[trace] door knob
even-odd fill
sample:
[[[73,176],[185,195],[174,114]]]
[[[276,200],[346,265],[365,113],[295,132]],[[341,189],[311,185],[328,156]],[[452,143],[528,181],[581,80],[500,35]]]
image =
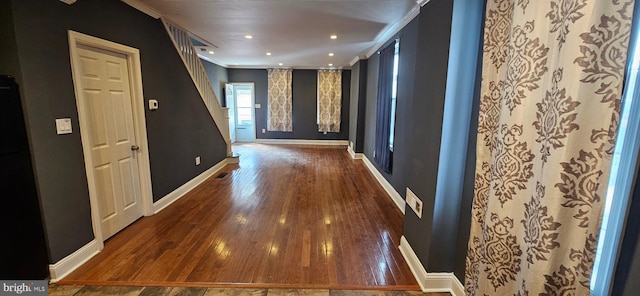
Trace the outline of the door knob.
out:
[[[132,145],[131,148],[132,151],[136,151],[140,149],[140,147],[135,145]]]

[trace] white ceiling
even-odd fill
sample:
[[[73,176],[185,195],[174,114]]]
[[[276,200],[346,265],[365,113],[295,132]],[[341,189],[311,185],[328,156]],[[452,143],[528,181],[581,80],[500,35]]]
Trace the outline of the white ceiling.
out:
[[[207,50],[200,52],[202,56],[218,64],[232,68],[258,68],[283,67],[305,69],[314,69],[334,67],[349,68],[351,61],[364,56],[387,39],[416,15],[419,10],[419,4],[414,0],[136,0],[147,5],[167,19],[188,30],[207,45]],[[339,37],[335,40],[329,39],[333,33]],[[254,38],[249,40],[244,37],[249,34]],[[267,56],[266,52],[271,52],[272,56]],[[328,53],[335,53],[332,58]],[[212,55],[207,52],[214,51]]]

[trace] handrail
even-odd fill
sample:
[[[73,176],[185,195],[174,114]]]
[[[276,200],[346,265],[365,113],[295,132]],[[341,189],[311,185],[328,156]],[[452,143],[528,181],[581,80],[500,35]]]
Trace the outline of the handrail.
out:
[[[190,39],[189,34],[186,30],[170,22],[164,18],[162,18],[163,23],[174,45],[180,54],[181,58],[193,81],[203,101],[225,141],[227,145],[227,156],[232,156],[228,117],[228,109],[222,108],[217,98],[205,69],[197,54],[197,52]]]

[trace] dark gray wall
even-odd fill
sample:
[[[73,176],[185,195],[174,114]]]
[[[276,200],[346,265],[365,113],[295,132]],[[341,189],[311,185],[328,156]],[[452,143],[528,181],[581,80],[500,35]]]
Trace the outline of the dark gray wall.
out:
[[[409,207],[405,212],[404,235],[428,271],[433,272],[429,265],[430,242],[439,238],[431,238],[432,224],[434,217],[435,197],[446,86],[450,32],[453,1],[449,0],[431,1],[422,8],[419,16],[402,29],[396,36],[390,38],[389,42],[399,37],[400,41],[400,53],[395,138],[392,173],[387,174],[377,169],[403,197],[408,186],[423,202],[423,215],[421,220]],[[375,144],[375,135],[379,58],[377,54],[369,58],[366,82],[366,101],[364,127],[364,153],[368,159],[373,159],[373,152]],[[454,241],[444,247],[455,250],[457,241]],[[449,272],[453,271],[453,266],[449,266]],[[464,257],[466,253],[456,255]],[[455,231],[452,237],[457,238]],[[456,216],[460,209],[456,208]],[[456,257],[450,259],[455,262]]]
[[[360,60],[352,66],[351,73],[351,84],[350,88],[351,92],[351,99],[349,115],[350,122],[349,127],[349,139],[352,144],[354,152],[358,153],[362,153],[364,149],[365,119],[367,92],[367,60]]]
[[[7,0],[1,0],[0,3],[0,75],[10,75],[20,79],[21,75],[19,64],[13,21],[13,16],[11,6],[11,1]]]
[[[465,173],[475,161],[474,153],[468,161],[469,147],[476,147],[475,137],[470,137],[470,133],[476,135],[477,125],[472,120],[473,108],[479,100],[479,95],[476,91],[480,83],[477,68],[479,64],[479,53],[482,49],[483,1],[473,0],[456,0],[453,4],[445,100],[437,183],[436,188],[433,220],[429,258],[429,267],[431,272],[444,272],[454,270],[461,259],[457,254],[465,254],[466,252],[454,247],[460,243],[467,245],[459,236],[459,230],[468,234],[468,225],[469,212],[461,212],[461,208],[471,208],[471,197],[463,196],[466,188],[472,189],[474,185],[465,184]]]
[[[640,274],[640,216],[637,214],[640,213],[640,182],[637,181],[640,174],[637,171],[635,184],[630,203],[630,207],[627,216],[623,238],[612,284],[612,295],[621,295],[628,296],[637,295],[640,290],[640,281],[637,280],[638,274]]]
[[[226,106],[225,96],[224,92],[225,86],[229,81],[228,76],[228,72],[227,68],[221,66],[202,59],[200,59],[205,69],[215,93],[221,106]]]
[[[154,202],[226,157],[225,143],[205,108],[161,22],[149,17],[119,1],[105,0],[79,1],[71,6],[58,1],[40,0],[20,1],[11,1],[20,64],[22,92],[30,135],[38,188],[41,201],[50,252],[51,263],[56,262],[75,251],[93,239],[88,191],[70,63],[67,30],[72,30],[140,49],[145,99],[154,98],[159,100],[161,109],[146,114]],[[54,120],[63,117],[71,117],[74,134],[60,136],[56,135]],[[202,157],[202,165],[195,167],[193,158],[198,155]]]
[[[368,159],[373,160],[373,151],[375,147],[375,138],[377,110],[376,111],[377,106],[378,80],[380,59],[378,54],[375,54],[367,60],[366,89],[365,111],[364,126],[364,147],[363,152]],[[379,172],[391,183],[390,176],[378,167],[376,163],[372,161],[372,162]],[[395,186],[396,190],[400,192],[399,188]],[[399,69],[400,73],[405,70]]]
[[[412,165],[409,171],[407,185],[423,202],[423,216],[420,220],[410,209],[405,216],[404,235],[427,270],[432,271],[429,260],[430,252],[430,241],[440,239],[431,235],[437,177],[438,159],[440,151],[443,113],[447,74],[447,67],[452,7],[452,0],[429,1],[421,10],[420,21],[419,55],[416,64],[416,73],[415,96],[412,112],[414,128],[409,138],[411,148],[409,153]]]
[[[255,86],[255,103],[261,105],[261,108],[255,109],[256,123],[256,131],[257,139],[295,139],[318,140],[347,140],[349,132],[349,116],[351,71],[343,71],[342,76],[342,98],[341,129],[339,133],[329,133],[325,134],[318,132],[318,128],[316,119],[317,97],[317,70],[293,70],[292,77],[292,110],[293,132],[273,132],[267,131],[262,134],[261,129],[267,129],[268,98],[268,91],[267,70],[261,69],[228,69],[229,75],[229,82],[253,82]]]

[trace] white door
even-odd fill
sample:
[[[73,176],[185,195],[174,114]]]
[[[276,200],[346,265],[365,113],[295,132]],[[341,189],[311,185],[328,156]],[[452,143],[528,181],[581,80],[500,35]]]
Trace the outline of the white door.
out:
[[[78,73],[77,88],[83,106],[80,111],[84,120],[83,137],[88,137],[90,155],[85,155],[91,165],[90,179],[98,204],[102,235],[105,240],[142,216],[138,165],[136,158],[138,148],[135,140],[129,71],[126,56],[113,52],[79,45],[76,59],[79,63],[76,69]]]
[[[256,133],[255,128],[254,92],[253,85],[245,84],[233,84],[233,91],[235,103],[236,131],[236,141],[241,142],[255,142]]]
[[[234,89],[232,84],[225,84],[225,99],[227,106],[229,114],[229,123],[230,139],[231,143],[236,142],[236,128],[235,124],[236,120],[235,109]]]

